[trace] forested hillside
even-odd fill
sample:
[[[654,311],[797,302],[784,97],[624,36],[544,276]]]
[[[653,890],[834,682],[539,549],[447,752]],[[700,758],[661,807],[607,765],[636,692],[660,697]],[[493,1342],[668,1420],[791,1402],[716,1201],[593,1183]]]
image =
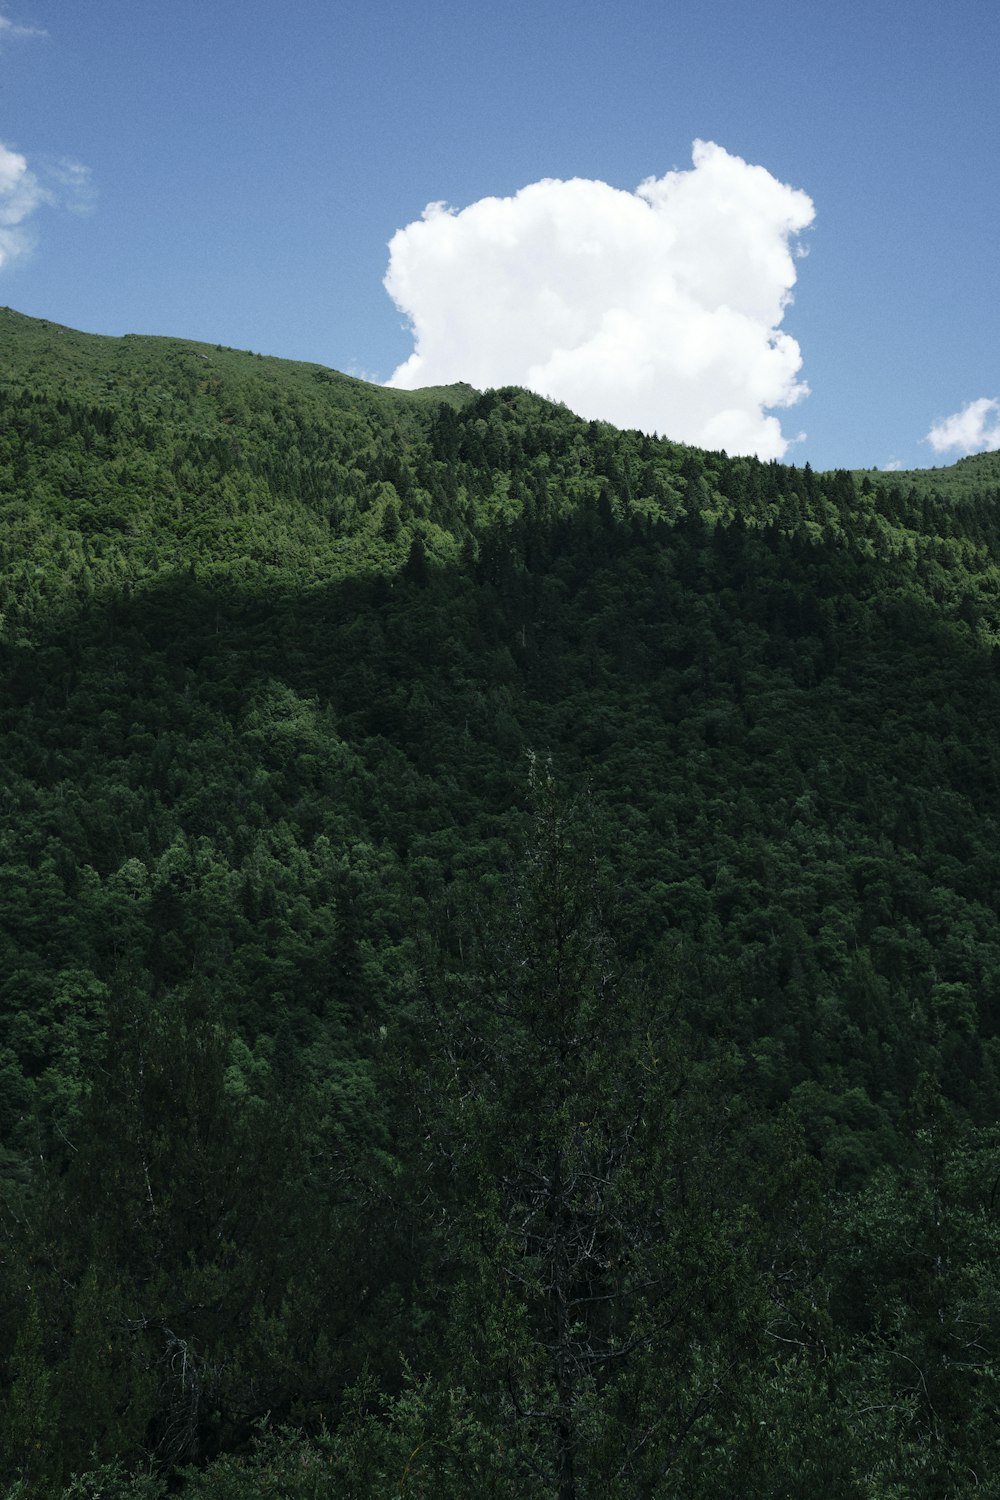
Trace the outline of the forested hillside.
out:
[[[0,310],[0,854],[0,1479],[10,1497],[434,1497],[924,1500],[993,1494],[1000,1423],[1000,458],[989,454],[919,476],[830,474],[701,451],[590,422],[521,390],[392,392],[321,369],[178,340],[89,336]]]

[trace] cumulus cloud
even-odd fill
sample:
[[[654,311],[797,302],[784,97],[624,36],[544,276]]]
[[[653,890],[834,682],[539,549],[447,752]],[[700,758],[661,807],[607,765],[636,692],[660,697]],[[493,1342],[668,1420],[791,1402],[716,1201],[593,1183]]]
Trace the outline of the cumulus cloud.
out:
[[[932,427],[924,440],[929,443],[936,453],[957,452],[967,454],[1000,448],[1000,400],[983,397],[970,402],[961,410]]]
[[[34,172],[29,170],[26,158],[0,143],[0,269],[31,247],[32,239],[27,221],[41,203],[47,201],[47,195]]]
[[[781,459],[790,444],[772,410],[790,407],[809,392],[798,376],[802,362],[798,343],[779,328],[796,280],[797,237],[815,218],[811,198],[711,142],[694,142],[693,168],[647,179],[632,193],[586,179],[538,181],[508,198],[485,198],[458,212],[437,202],[392,238],[385,286],[412,326],[415,348],[387,384],[407,389],[462,380],[479,388],[517,383],[564,402],[582,416],[660,433],[701,446]]]
[[[65,159],[47,163],[37,170],[31,169],[24,155],[0,143],[0,270],[33,247],[35,238],[30,220],[40,206],[49,204],[83,214],[91,209],[95,196],[89,169],[80,163]]]

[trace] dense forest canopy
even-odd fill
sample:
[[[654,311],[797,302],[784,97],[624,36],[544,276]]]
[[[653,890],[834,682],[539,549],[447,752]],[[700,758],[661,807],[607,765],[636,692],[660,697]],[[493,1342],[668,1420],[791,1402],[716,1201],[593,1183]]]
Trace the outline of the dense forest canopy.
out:
[[[712,453],[590,422],[522,390],[389,392],[323,369],[169,338],[96,338],[0,309],[0,763],[3,767],[0,1005],[0,1461],[9,1496],[237,1496],[908,1497],[988,1494],[998,1437],[1000,998],[1000,454],[907,475],[828,473]]]

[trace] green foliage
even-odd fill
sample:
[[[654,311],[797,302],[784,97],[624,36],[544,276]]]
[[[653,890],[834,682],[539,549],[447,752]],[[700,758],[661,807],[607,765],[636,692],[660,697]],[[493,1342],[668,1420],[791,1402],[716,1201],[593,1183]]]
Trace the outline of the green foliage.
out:
[[[420,1041],[408,1050],[425,1061],[408,1087],[417,1112],[410,1132],[420,1154],[404,1164],[439,1245],[425,1296],[447,1300],[448,1373],[505,1433],[505,1448],[560,1497],[592,1492],[616,1472],[624,1492],[656,1471],[693,1415],[724,1399],[746,1336],[747,1210],[741,1199],[730,1129],[707,1117],[706,1089],[723,1083],[720,1069],[700,1070],[685,1050],[686,1033],[667,985],[653,991],[627,975],[607,933],[592,833],[537,762],[532,766],[529,845],[508,887],[471,931],[465,963],[429,996]]]
[[[310,1439],[300,1432],[262,1427],[250,1455],[221,1459],[201,1473],[189,1472],[184,1493],[206,1500],[267,1500],[276,1495],[289,1500],[315,1500],[332,1495],[368,1500],[394,1494],[417,1500],[462,1500],[471,1495],[497,1500],[515,1493],[531,1500],[545,1492],[516,1464],[490,1427],[476,1420],[463,1393],[410,1379],[397,1397],[388,1401],[365,1379],[349,1391],[337,1431],[321,1431]]]
[[[37,1303],[32,1297],[18,1335],[10,1362],[10,1381],[3,1414],[3,1444],[5,1468],[20,1484],[42,1492],[58,1471],[56,1453],[58,1445],[56,1420],[58,1408],[55,1396],[53,1374],[45,1359],[42,1324]]]
[[[960,1496],[984,1476],[996,1440],[995,1121],[1000,1113],[1000,743],[1000,535],[995,454],[911,476],[820,474],[615,431],[519,390],[393,393],[320,369],[177,340],[95,338],[0,311],[0,755],[4,768],[0,869],[0,1479],[18,1495],[153,1495],[166,1482],[196,1494],[673,1495]]]

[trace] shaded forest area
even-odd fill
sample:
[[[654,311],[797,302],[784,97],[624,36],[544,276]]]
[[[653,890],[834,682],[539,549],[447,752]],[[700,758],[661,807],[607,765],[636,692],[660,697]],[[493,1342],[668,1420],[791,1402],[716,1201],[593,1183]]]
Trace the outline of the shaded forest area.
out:
[[[1000,1143],[1000,457],[987,454],[918,480],[761,464],[590,423],[523,391],[391,393],[320,369],[177,340],[96,338],[0,311],[0,841],[0,1480],[12,1497],[560,1497],[942,1497],[989,1494],[998,1439]]]

